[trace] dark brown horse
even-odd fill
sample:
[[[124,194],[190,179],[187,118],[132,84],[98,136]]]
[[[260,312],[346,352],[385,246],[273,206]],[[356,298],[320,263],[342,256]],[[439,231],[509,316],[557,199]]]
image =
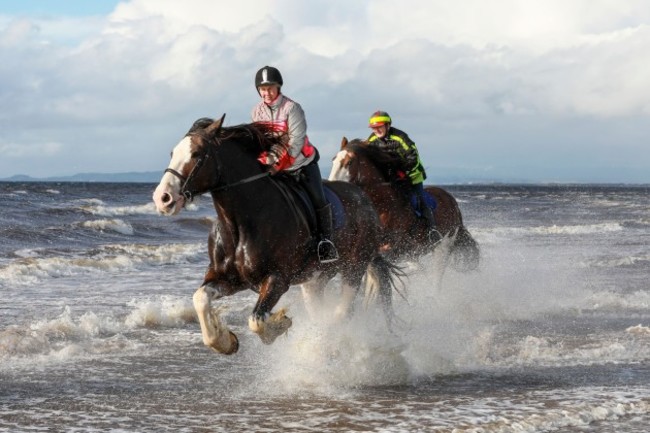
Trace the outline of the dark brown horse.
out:
[[[370,200],[357,186],[343,182],[326,182],[330,202],[334,201],[337,209],[334,238],[340,257],[337,262],[322,264],[318,261],[309,208],[301,203],[300,194],[286,187],[292,181],[281,182],[278,176],[270,176],[255,158],[283,138],[274,135],[268,128],[258,124],[222,127],[223,117],[217,121],[197,122],[173,150],[170,163],[154,193],[153,199],[159,212],[165,215],[176,215],[193,196],[210,192],[218,217],[210,233],[208,244],[210,264],[202,284],[192,298],[199,318],[204,343],[220,353],[229,354],[238,351],[238,340],[212,308],[211,301],[248,289],[260,294],[249,319],[249,327],[268,345],[292,325],[283,310],[273,313],[273,309],[291,285],[303,284],[303,290],[320,291],[339,272],[343,284],[341,313],[346,315],[363,280],[376,289],[387,307],[390,303],[390,297],[400,270],[383,258],[380,252],[381,224]]]
[[[399,157],[367,145],[367,140],[355,139],[349,142],[344,136],[341,145],[341,150],[335,157],[329,179],[346,181],[358,185],[368,194],[375,206],[385,229],[384,249],[391,252],[393,257],[400,257],[418,255],[432,251],[438,244],[432,244],[427,235],[427,229],[423,219],[418,217],[411,203],[409,194],[391,174],[402,168],[403,163]],[[425,186],[425,191],[435,199],[437,206],[434,212],[437,228],[442,235],[450,239],[450,257],[453,265],[459,270],[473,270],[479,265],[479,250],[478,245],[464,225],[460,209],[454,197],[444,189],[432,186]]]

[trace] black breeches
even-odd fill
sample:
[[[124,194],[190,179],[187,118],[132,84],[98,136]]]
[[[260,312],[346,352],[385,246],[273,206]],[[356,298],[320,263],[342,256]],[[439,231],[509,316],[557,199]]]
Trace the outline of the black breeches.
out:
[[[314,161],[301,169],[301,178],[303,179],[303,183],[315,208],[317,210],[322,208],[327,205],[322,183],[321,173],[317,163]]]

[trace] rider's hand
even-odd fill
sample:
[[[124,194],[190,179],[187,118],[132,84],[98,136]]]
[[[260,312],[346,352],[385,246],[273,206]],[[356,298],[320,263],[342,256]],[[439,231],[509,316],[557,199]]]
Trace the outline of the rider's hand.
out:
[[[270,148],[269,153],[276,156],[276,160],[277,160],[281,159],[284,154],[286,153],[287,149],[283,146],[280,144],[275,144]]]
[[[267,153],[265,162],[267,166],[268,165],[271,166],[276,165],[279,160],[279,156],[274,153],[274,152],[271,151]]]

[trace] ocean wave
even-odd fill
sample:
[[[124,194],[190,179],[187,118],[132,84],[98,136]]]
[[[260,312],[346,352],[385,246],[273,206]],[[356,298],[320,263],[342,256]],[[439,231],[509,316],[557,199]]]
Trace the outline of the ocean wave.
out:
[[[635,326],[630,327],[625,330],[628,333],[638,335],[646,336],[650,337],[650,326],[644,326],[640,324]]]
[[[176,298],[169,296],[161,296],[157,299],[133,300],[127,305],[133,310],[127,314],[99,314],[89,311],[76,317],[69,306],[65,306],[61,314],[55,318],[43,319],[21,326],[14,325],[0,332],[0,359],[15,358],[28,358],[40,362],[48,362],[64,360],[81,356],[119,352],[143,345],[140,339],[133,331],[157,328],[173,328],[196,322],[196,316],[191,301],[186,298]]]
[[[625,294],[607,291],[596,292],[591,294],[580,308],[584,311],[623,311],[627,310],[632,311],[650,311],[650,292],[640,290],[635,292]]]
[[[126,235],[133,235],[134,231],[132,225],[122,220],[118,219],[104,219],[106,220],[101,220],[85,221],[79,224],[83,227],[92,229],[100,231],[100,232],[111,231]]]
[[[101,200],[97,199],[83,199],[75,202],[75,206],[84,211],[93,215],[104,216],[108,217],[113,216],[140,215],[155,215],[157,212],[153,202],[139,205],[123,206],[110,206]]]
[[[650,348],[648,344],[649,328],[643,325],[639,325],[605,335],[601,334],[593,338],[556,338],[543,336],[529,335],[514,341],[501,337],[491,332],[486,332],[477,336],[473,352],[474,362],[492,366],[510,368],[514,366],[537,367],[572,367],[600,365],[610,362],[644,362],[650,359]]]
[[[636,266],[640,264],[646,264],[650,263],[650,254],[645,255],[631,255],[619,257],[609,257],[590,259],[583,262],[583,266],[588,267],[595,267],[610,268],[623,267]]]
[[[0,265],[0,282],[19,285],[34,284],[48,278],[57,278],[83,274],[112,272],[134,268],[144,265],[174,263],[183,263],[198,257],[205,257],[205,243],[188,244],[151,245],[135,244],[119,244],[102,246],[93,251],[82,253],[87,255],[63,256],[43,256],[44,251],[33,250],[27,257],[20,257]]]
[[[92,312],[87,312],[79,317],[74,317],[70,309],[67,305],[58,317],[51,319],[43,319],[22,327],[14,325],[0,333],[0,359],[18,357],[23,359],[28,357],[35,361],[48,362],[55,360],[63,360],[84,354],[101,353],[108,353],[131,346],[135,343],[117,334],[124,330],[124,324],[112,317],[99,316]]]
[[[134,233],[133,227],[128,223],[118,219],[109,219],[107,220],[102,220],[86,221],[79,224],[83,227],[88,228],[100,231],[100,232],[111,231],[126,235],[133,235]]]
[[[562,226],[554,225],[550,226],[534,227],[529,230],[532,232],[538,234],[588,234],[610,232],[615,232],[623,230],[622,224],[618,223],[605,223],[581,225],[570,225]]]
[[[81,201],[78,207],[82,210],[93,215],[110,217],[115,216],[140,215],[158,215],[154,202],[151,202],[145,204],[125,206],[112,206],[106,205],[103,201],[96,199]],[[194,203],[188,203],[183,210],[193,212],[199,211],[200,206]]]
[[[622,224],[618,222],[604,223],[578,225],[558,225],[542,226],[520,227],[504,227],[482,228],[473,228],[471,231],[489,236],[510,236],[515,235],[519,236],[534,235],[575,235],[598,234],[609,232],[618,232],[624,229]]]
[[[186,298],[179,298],[163,296],[159,299],[133,300],[127,304],[135,309],[126,317],[125,324],[131,328],[140,327],[150,328],[169,327],[174,327],[185,324],[197,322],[196,314],[193,306],[190,300]]]
[[[572,345],[565,341],[557,341],[543,337],[528,336],[517,344],[515,354],[505,358],[505,364],[546,365],[552,366],[565,365],[584,365],[601,364],[608,361],[615,362],[629,361],[636,362],[650,359],[650,348],[648,348],[647,341],[641,341],[626,329],[623,333],[617,333],[607,338],[600,336],[598,340],[592,341],[586,341],[580,344],[574,343]],[[500,365],[504,360],[499,360]]]
[[[582,397],[583,404],[562,404],[562,398],[554,395],[547,395],[542,392],[535,393],[536,399],[548,400],[551,404],[542,411],[537,408],[528,408],[507,399],[503,402],[487,400],[484,402],[486,406],[485,413],[492,414],[497,406],[508,405],[500,412],[500,416],[490,415],[481,416],[481,411],[477,411],[478,418],[461,427],[453,428],[451,433],[511,433],[530,432],[567,431],[577,427],[581,431],[594,423],[619,420],[624,417],[644,416],[650,413],[650,402],[646,399],[635,396],[631,393],[614,395],[610,392],[604,394],[594,389],[594,396],[585,393]]]

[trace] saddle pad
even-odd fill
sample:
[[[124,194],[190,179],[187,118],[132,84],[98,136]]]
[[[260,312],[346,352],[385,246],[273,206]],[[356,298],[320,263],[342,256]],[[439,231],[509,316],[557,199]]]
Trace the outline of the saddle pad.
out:
[[[424,195],[425,204],[434,212],[437,207],[437,203],[436,199],[425,190]],[[418,198],[416,194],[411,194],[410,199],[410,203],[413,209],[418,216],[421,216],[421,212],[419,211],[419,207]]]
[[[339,229],[344,225],[345,221],[345,215],[343,205],[339,198],[330,188],[323,184],[326,199],[330,203],[332,207],[332,211],[333,225],[335,229]]]

